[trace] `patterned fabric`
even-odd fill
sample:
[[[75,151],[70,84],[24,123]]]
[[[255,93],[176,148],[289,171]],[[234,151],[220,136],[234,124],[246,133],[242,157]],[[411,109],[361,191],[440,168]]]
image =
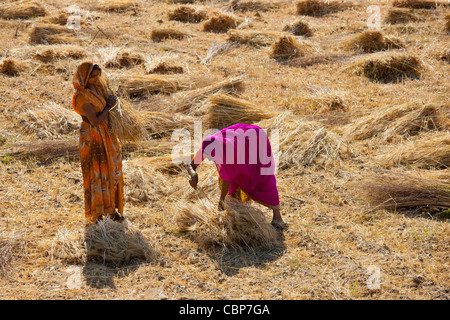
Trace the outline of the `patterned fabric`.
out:
[[[112,214],[116,210],[123,215],[124,198],[123,191],[122,156],[121,145],[116,136],[113,136],[108,128],[107,120],[103,120],[97,127],[83,121],[80,130],[79,148],[83,180],[85,204],[85,216],[89,221],[94,222],[105,215]],[[93,106],[96,114],[101,113],[106,106],[106,103],[102,88],[97,88],[97,93],[85,87],[94,66],[92,62],[84,62],[78,68],[74,75],[73,84],[76,91],[73,96],[72,102],[74,110],[82,116],[86,116],[81,108],[84,104],[89,103]]]

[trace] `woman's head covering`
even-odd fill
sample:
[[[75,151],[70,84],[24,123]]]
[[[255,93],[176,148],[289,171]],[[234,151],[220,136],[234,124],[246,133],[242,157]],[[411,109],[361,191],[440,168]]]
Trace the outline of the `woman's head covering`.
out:
[[[90,61],[86,61],[79,65],[76,72],[75,73],[73,79],[73,85],[76,90],[78,90],[86,88],[90,75],[94,69],[95,64]]]

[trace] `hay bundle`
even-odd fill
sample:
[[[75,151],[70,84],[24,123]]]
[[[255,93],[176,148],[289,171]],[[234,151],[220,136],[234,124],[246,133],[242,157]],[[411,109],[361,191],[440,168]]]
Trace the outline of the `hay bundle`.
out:
[[[439,3],[438,1],[434,0],[394,0],[392,4],[392,6],[400,8],[422,9],[432,9],[436,8]]]
[[[228,30],[237,28],[239,24],[239,20],[235,17],[231,15],[218,13],[215,13],[214,15],[210,17],[210,19],[205,22],[202,27],[204,32],[224,33],[228,32]]]
[[[307,54],[312,52],[312,46],[308,43],[304,41],[300,42],[292,36],[287,35],[285,36],[281,36],[276,42],[271,45],[270,50],[270,57],[280,62],[284,62],[305,56]]]
[[[387,16],[385,18],[385,23],[392,24],[401,24],[411,22],[416,22],[421,20],[414,14],[407,10],[395,8],[391,8],[388,12]]]
[[[181,92],[177,93],[175,97],[175,104],[173,110],[175,112],[181,112],[186,113],[190,115],[204,115],[204,108],[194,108],[198,106],[208,97],[213,94],[220,92],[224,94],[236,95],[244,90],[244,83],[242,77],[235,77],[233,78],[227,79],[211,85],[197,89]]]
[[[0,18],[7,19],[27,19],[40,16],[45,16],[47,13],[43,5],[38,1],[33,1],[26,0],[22,1],[18,1],[0,5]]]
[[[168,13],[169,20],[173,20],[188,23],[198,23],[208,18],[208,12],[205,10],[201,10],[196,7],[192,6],[181,6]]]
[[[50,253],[49,253],[52,260],[57,259],[63,260],[64,262],[72,264],[81,264],[86,262],[86,251],[85,242],[81,233],[79,232],[70,232],[67,228],[57,229],[57,233],[52,241],[51,246]]]
[[[209,128],[219,129],[219,130],[238,123],[243,123],[252,124],[268,118],[274,117],[276,114],[264,108],[257,107],[247,100],[223,94],[215,94],[208,97],[206,105],[208,112],[206,116],[206,121],[208,124]]]
[[[312,29],[305,23],[301,21],[298,21],[298,22],[291,24],[286,25],[283,29],[283,31],[289,32],[296,36],[301,36],[310,37],[314,34],[313,33]]]
[[[339,1],[310,0],[303,0],[297,2],[296,6],[297,10],[297,14],[301,15],[312,16],[322,16],[327,14],[336,12],[348,9],[353,5],[350,3]]]
[[[266,1],[252,0],[229,0],[228,9],[231,10],[243,12],[254,11],[258,12],[259,11],[263,11],[263,12],[275,10],[280,8],[281,7],[281,3],[275,2],[271,0]]]
[[[145,65],[146,71],[149,74],[179,74],[184,73],[184,68],[180,65],[174,60],[173,59],[162,57],[164,58],[161,58],[155,59]]]
[[[253,249],[261,248],[266,249],[272,249],[280,246],[281,242],[280,235],[270,224],[264,213],[231,197],[227,197],[225,203],[225,211],[218,211],[215,205],[210,202],[204,202],[202,206],[197,204],[187,203],[182,203],[178,204],[178,213],[176,219],[176,223],[180,231],[188,233],[190,237],[202,247],[208,249],[218,247],[224,247],[230,249],[240,250],[248,248]]]
[[[140,53],[130,49],[131,50],[119,50],[116,54],[105,61],[104,66],[110,68],[129,68],[141,64],[145,64],[145,57]]]
[[[375,30],[368,30],[357,36],[349,40],[345,45],[346,49],[358,52],[371,53],[378,51],[383,51],[387,50],[404,48],[404,44],[400,40],[385,36],[379,31]]]
[[[66,43],[69,44],[77,41],[74,30],[61,25],[53,24],[37,24],[31,31],[29,40],[31,44],[62,44]]]
[[[158,112],[142,111],[141,114],[142,120],[143,118],[144,127],[148,134],[153,138],[159,138],[170,135],[177,129],[186,129],[192,131],[194,124],[195,118],[188,116],[180,114],[174,114],[170,113]]]
[[[29,69],[28,64],[17,59],[11,58],[6,58],[1,62],[0,67],[0,73],[3,74],[10,76],[17,76],[21,73],[26,71]]]
[[[19,113],[12,113],[14,112],[7,113],[7,117],[11,119],[16,126],[20,127],[22,132],[30,134],[34,134],[39,138],[57,138],[63,135],[67,135],[74,132],[80,128],[81,120],[80,116],[72,110],[69,110],[53,102],[44,104],[35,109],[27,109],[23,112]]]
[[[345,130],[345,135],[351,139],[362,140],[371,138],[378,136],[384,141],[390,141],[398,136],[405,137],[416,135],[422,131],[437,129],[436,128],[438,124],[437,115],[437,108],[433,105],[427,105],[423,106],[406,103],[395,107],[389,106],[376,110],[367,116],[360,119],[349,125]]]
[[[119,98],[117,104],[110,110],[108,114],[109,124],[111,132],[117,136],[119,140],[123,143],[131,141],[132,142],[138,142],[145,138],[145,130],[143,120],[138,111],[133,108],[125,99]]]
[[[435,131],[424,135],[422,135],[416,140],[412,140],[404,144],[401,144],[389,149],[384,153],[374,158],[376,162],[386,167],[401,165],[413,166],[417,168],[432,169],[445,169],[450,168],[450,132],[445,132]]]
[[[362,75],[368,78],[369,80],[382,83],[399,82],[407,78],[417,79],[420,78],[421,72],[423,68],[423,64],[419,58],[412,54],[406,53],[393,53],[395,54],[377,53],[379,54],[374,54],[369,57],[365,57],[358,59],[351,65],[346,70],[358,75]]]
[[[118,87],[118,91],[124,95],[130,97],[140,97],[148,95],[157,94],[171,94],[183,88],[187,85],[182,81],[177,78],[170,78],[166,76],[153,74],[149,75],[129,75],[118,79],[119,84]]]
[[[95,224],[87,226],[85,238],[86,246],[86,259],[99,261],[103,263],[121,264],[128,263],[133,259],[138,259],[146,261],[152,259],[152,252],[149,246],[142,234],[134,229],[127,220],[121,223],[117,223],[107,217]]]
[[[373,206],[377,208],[383,208],[395,210],[400,209],[415,209],[435,207],[436,208],[446,209],[450,208],[450,185],[447,181],[433,180],[429,180],[401,174],[387,173],[373,177],[369,177],[358,183],[359,187],[364,198]]]
[[[66,12],[58,12],[60,13],[49,15],[51,16],[46,16],[39,19],[40,22],[44,23],[55,24],[64,26],[67,24],[69,16]]]
[[[155,42],[160,42],[165,40],[172,39],[181,40],[189,36],[188,34],[175,29],[167,28],[165,29],[156,29],[152,30],[151,35],[151,39]]]
[[[131,10],[136,10],[140,7],[139,6],[138,2],[134,0],[102,0],[97,6],[97,10],[101,11],[112,12],[123,12]]]
[[[70,58],[73,59],[81,59],[86,57],[86,51],[82,47],[74,45],[55,45],[51,46],[43,45],[39,45],[35,47],[34,46],[31,56],[41,61],[46,63],[53,62],[54,60]]]
[[[278,32],[270,32],[252,31],[236,30],[232,29],[227,32],[228,37],[227,41],[240,44],[248,45],[254,47],[264,47],[269,46],[275,42],[282,34]]]

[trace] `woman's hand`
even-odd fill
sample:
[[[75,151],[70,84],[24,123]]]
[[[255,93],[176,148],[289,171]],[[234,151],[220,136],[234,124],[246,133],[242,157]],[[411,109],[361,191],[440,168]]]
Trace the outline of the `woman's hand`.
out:
[[[218,207],[218,211],[224,211],[225,209],[223,200],[219,200]]]
[[[198,180],[198,175],[199,174],[196,173],[192,174],[190,180],[189,179],[189,184],[195,189],[197,188]]]
[[[110,110],[117,102],[117,97],[115,95],[111,95],[110,98],[109,96],[106,102],[108,103],[106,104],[110,106]]]

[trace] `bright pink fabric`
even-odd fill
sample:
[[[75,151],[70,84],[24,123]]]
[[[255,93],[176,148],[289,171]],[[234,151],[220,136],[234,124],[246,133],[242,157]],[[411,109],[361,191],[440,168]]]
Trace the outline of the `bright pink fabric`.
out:
[[[230,181],[229,194],[233,194],[238,187],[253,199],[262,203],[273,206],[279,206],[279,196],[274,173],[275,171],[275,165],[270,143],[265,131],[258,126],[246,124],[236,124],[220,131],[204,139],[202,143],[202,154],[215,162],[221,180]]]

